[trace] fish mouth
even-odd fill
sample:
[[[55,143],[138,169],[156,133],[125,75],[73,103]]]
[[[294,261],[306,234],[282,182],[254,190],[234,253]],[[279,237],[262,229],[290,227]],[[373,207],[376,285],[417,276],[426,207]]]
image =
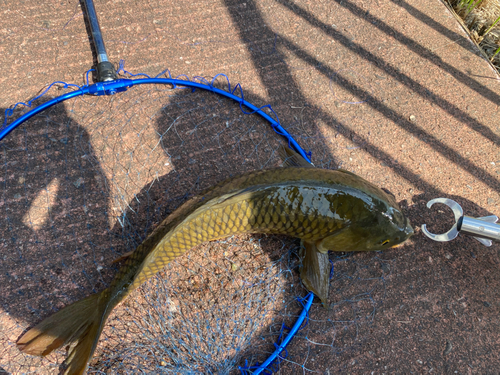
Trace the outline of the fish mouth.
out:
[[[406,240],[414,234],[414,231],[407,217],[406,219],[406,225],[403,231],[404,234],[403,239],[401,242],[393,246],[391,246],[392,249],[400,247],[404,244]]]
[[[402,242],[398,244],[390,247],[391,249],[395,249],[400,247],[404,245],[404,242]]]
[[[414,231],[410,223],[408,218],[406,218],[406,225],[404,231],[406,238],[408,238],[414,234]]]

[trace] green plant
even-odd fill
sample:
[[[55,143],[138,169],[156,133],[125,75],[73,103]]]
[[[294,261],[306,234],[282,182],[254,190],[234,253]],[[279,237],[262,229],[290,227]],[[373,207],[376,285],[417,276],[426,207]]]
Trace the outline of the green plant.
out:
[[[500,46],[494,53],[490,60],[492,62],[496,55],[500,53]]]
[[[458,4],[458,7],[461,11],[465,9],[465,13],[464,18],[469,15],[472,10],[478,6],[484,1],[482,0],[476,0],[478,1],[470,0],[460,0]]]
[[[496,25],[500,20],[500,15],[494,22],[487,30],[483,35],[484,38]]]
[[[500,0],[447,0],[448,3],[458,16],[464,21],[464,25],[471,31],[471,36],[487,54],[490,61],[498,68],[498,59],[494,63],[495,57],[500,54],[500,39],[498,35],[493,35],[492,30],[499,30],[500,24],[500,16],[494,12],[500,4]],[[487,40],[484,39],[488,36]]]

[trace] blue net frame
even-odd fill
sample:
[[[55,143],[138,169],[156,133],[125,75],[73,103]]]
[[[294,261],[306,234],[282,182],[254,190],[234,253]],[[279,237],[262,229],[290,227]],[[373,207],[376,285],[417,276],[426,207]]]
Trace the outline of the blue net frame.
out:
[[[306,152],[297,142],[281,125],[278,116],[269,104],[258,107],[245,100],[242,87],[239,82],[232,89],[228,76],[224,74],[218,74],[209,81],[205,77],[196,76],[191,79],[186,75],[182,75],[172,78],[170,71],[166,70],[154,77],[142,73],[134,74],[124,70],[124,61],[121,60],[117,73],[127,77],[145,77],[143,78],[121,78],[113,81],[89,83],[89,75],[94,69],[86,71],[86,84],[81,86],[60,81],[53,82],[38,95],[26,103],[20,102],[5,110],[4,120],[0,132],[0,141],[2,140],[21,124],[38,114],[57,104],[73,98],[85,95],[102,96],[108,96],[118,94],[125,91],[134,86],[152,84],[169,85],[176,89],[205,90],[233,100],[238,103],[242,113],[249,115],[256,114],[265,119],[276,133],[285,139],[290,147],[298,153],[311,164],[311,152]],[[282,325],[278,340],[274,345],[276,350],[263,362],[250,365],[245,360],[245,365],[238,368],[243,375],[271,374],[279,369],[279,365],[287,356],[286,348],[298,331],[305,327],[308,321],[308,314],[313,302],[314,294],[310,292],[303,298],[296,298],[304,308],[292,328]],[[64,89],[75,88],[75,90],[56,97],[35,107],[31,108],[34,102],[45,95],[55,85],[61,85]],[[13,116],[16,108],[22,106],[32,109],[9,123],[8,119]],[[218,77],[223,77],[227,84],[227,91],[215,86]],[[288,335],[284,336],[285,330],[289,331]],[[265,112],[266,108],[273,116]],[[162,74],[169,78],[161,78]]]
[[[123,59],[117,72],[132,77],[144,76],[145,78],[132,79],[128,78],[122,78],[112,81],[89,84],[89,74],[93,69],[87,71],[86,76],[87,83],[83,86],[57,81],[51,84],[40,94],[27,103],[19,102],[5,111],[5,118],[0,133],[0,141],[21,124],[37,114],[57,104],[78,96],[89,95],[97,96],[112,95],[126,91],[133,86],[153,84],[171,85],[175,88],[187,88],[193,91],[197,89],[205,90],[228,98],[237,102],[243,114],[256,114],[267,120],[276,133],[286,139],[288,146],[297,152],[307,161],[311,162],[311,152],[304,151],[294,138],[281,126],[278,116],[269,105],[258,107],[245,100],[242,86],[238,83],[232,88],[228,77],[224,74],[218,74],[209,81],[202,77],[196,76],[191,80],[185,74],[172,78],[170,71],[166,70],[154,77],[142,73],[138,74],[132,74],[124,69]],[[65,88],[75,88],[75,90],[52,99],[32,109],[9,124],[7,119],[12,116],[16,107],[21,106],[30,107],[35,100],[41,97],[57,84],[61,84]],[[226,79],[228,91],[215,87],[215,83],[219,77]],[[267,108],[275,118],[263,111]],[[169,78],[160,78],[165,74]]]
[[[280,333],[278,340],[278,343],[274,343],[275,351],[261,364],[257,363],[251,366],[245,361],[245,367],[238,367],[242,375],[257,375],[262,374],[269,375],[279,370],[279,364],[287,357],[288,353],[286,349],[287,346],[299,330],[303,329],[307,325],[308,319],[308,314],[313,302],[314,296],[313,292],[309,292],[305,298],[298,298],[298,302],[304,307],[296,322],[291,328],[287,327],[283,324]],[[285,330],[289,331],[289,335],[282,337]]]

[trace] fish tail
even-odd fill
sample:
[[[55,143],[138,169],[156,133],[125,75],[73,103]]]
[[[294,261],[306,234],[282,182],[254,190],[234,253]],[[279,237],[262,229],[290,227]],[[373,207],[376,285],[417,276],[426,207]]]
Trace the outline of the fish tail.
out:
[[[65,369],[64,374],[84,374],[95,349],[105,321],[107,317],[108,294],[104,291],[76,302],[50,316],[24,334],[17,342],[18,348],[25,353],[40,356],[45,356],[64,345],[71,344],[68,352],[68,356],[64,364]]]

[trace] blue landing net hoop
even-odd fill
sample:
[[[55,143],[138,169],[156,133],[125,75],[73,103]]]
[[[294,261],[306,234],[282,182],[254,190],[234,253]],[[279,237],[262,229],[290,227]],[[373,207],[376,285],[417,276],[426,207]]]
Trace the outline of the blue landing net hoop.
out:
[[[302,324],[306,319],[306,326],[308,319],[308,313],[311,307],[314,297],[314,293],[310,292],[305,298],[298,298],[299,304],[300,302],[304,308],[292,328],[288,328],[283,325],[278,340],[279,344],[275,343],[274,345],[276,349],[268,358],[268,359],[261,364],[256,364],[252,366],[248,366],[247,362],[245,362],[245,366],[237,368],[241,371],[241,375],[258,375],[260,374],[269,375],[278,370],[279,370],[279,365],[282,360],[286,359],[287,355],[286,347],[290,342],[298,331],[303,328]],[[289,330],[289,334],[283,339],[281,337],[285,329]]]
[[[92,95],[96,96],[111,95],[126,91],[130,88],[137,85],[154,84],[172,85],[175,88],[181,87],[190,88],[193,90],[200,89],[212,92],[236,101],[244,114],[257,114],[267,120],[276,133],[286,139],[290,148],[296,151],[306,160],[310,162],[311,152],[305,152],[295,140],[281,125],[278,117],[269,104],[261,107],[257,107],[244,99],[243,91],[239,82],[232,90],[227,76],[223,74],[216,75],[210,82],[202,77],[193,77],[200,82],[189,80],[187,76],[181,76],[188,79],[170,78],[160,78],[157,76],[152,78],[144,74],[133,75],[123,69],[123,62],[120,62],[120,70],[133,76],[143,75],[148,78],[129,79],[127,78],[118,79],[113,81],[99,82],[89,85],[88,82],[88,75],[91,70],[87,72],[87,84],[81,87],[74,84],[68,84],[64,82],[54,82],[41,94],[33,99],[28,104],[19,102],[13,108],[5,110],[5,117],[4,122],[0,131],[0,141],[19,125],[30,118],[54,105],[75,97],[86,95]],[[12,115],[15,108],[19,105],[30,107],[32,102],[42,96],[55,84],[62,84],[64,88],[75,87],[76,90],[64,94],[46,102],[32,109],[11,123],[7,124],[8,117]],[[228,91],[223,90],[214,86],[215,81],[219,77],[224,77],[227,81],[228,87]],[[262,110],[267,107],[274,115],[276,120]],[[234,95],[237,89],[241,96]],[[251,110],[246,112],[245,107]]]
[[[5,118],[0,130],[0,141],[21,124],[39,113],[57,104],[76,97],[85,95],[102,96],[108,96],[123,92],[136,85],[153,84],[171,85],[175,88],[189,88],[193,91],[197,89],[209,91],[236,101],[244,114],[257,114],[269,122],[275,132],[286,139],[290,148],[297,152],[310,163],[311,152],[306,152],[281,125],[278,117],[269,104],[261,107],[257,107],[244,99],[243,91],[239,82],[232,90],[228,77],[223,74],[216,75],[210,82],[202,77],[195,77],[191,81],[185,74],[172,79],[169,71],[164,71],[158,75],[168,74],[169,78],[150,77],[145,74],[133,74],[124,70],[123,61],[120,61],[120,67],[118,71],[132,77],[141,76],[147,77],[134,79],[124,78],[111,81],[89,84],[88,75],[93,69],[87,72],[87,84],[83,86],[57,81],[48,86],[42,93],[26,103],[20,102],[5,111]],[[249,366],[247,362],[239,369],[243,375],[256,375],[260,374],[269,375],[279,369],[279,365],[287,356],[286,347],[301,328],[305,319],[307,325],[308,315],[315,295],[311,292],[304,298],[297,298],[304,308],[292,328],[282,326],[278,342],[274,344],[275,350],[265,362]],[[8,119],[12,116],[17,106],[31,107],[32,103],[49,91],[51,87],[58,84],[65,88],[74,87],[75,90],[52,99],[30,110],[9,124]],[[224,77],[228,85],[228,91],[213,86],[218,77]],[[274,115],[275,119],[262,110],[266,108]],[[289,331],[288,336],[281,338],[285,330]],[[234,94],[239,91],[240,97]],[[246,106],[250,111],[245,110]]]

